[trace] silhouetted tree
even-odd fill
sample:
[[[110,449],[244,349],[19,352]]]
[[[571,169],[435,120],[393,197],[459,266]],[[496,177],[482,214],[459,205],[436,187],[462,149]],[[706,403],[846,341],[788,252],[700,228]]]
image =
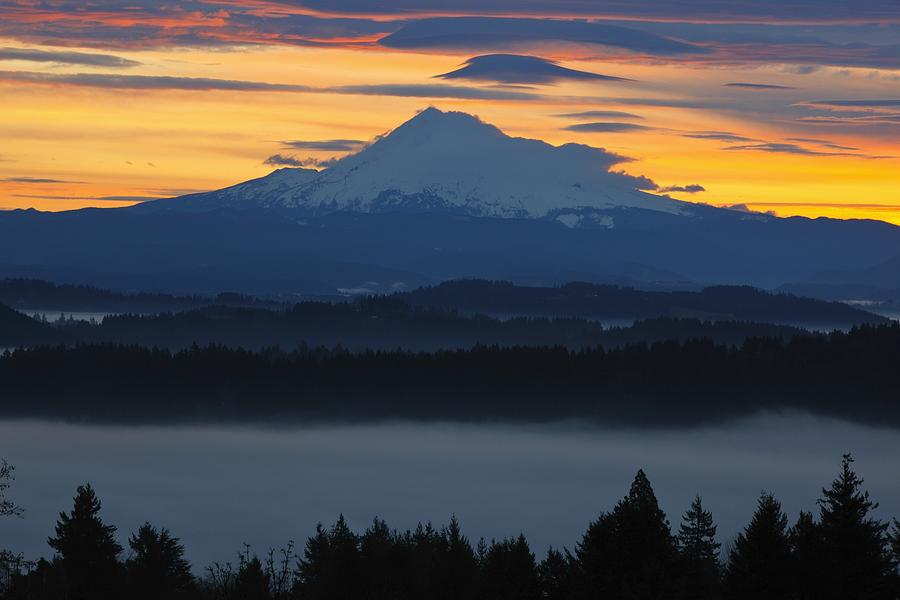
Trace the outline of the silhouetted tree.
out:
[[[723,595],[728,600],[757,600],[763,598],[770,600],[789,599],[792,593],[790,555],[790,546],[787,529],[787,517],[782,511],[780,502],[770,494],[764,492],[758,500],[757,508],[750,523],[737,537],[729,554],[723,580]]]
[[[303,556],[298,562],[296,591],[298,596],[305,599],[349,600],[355,598],[360,587],[360,570],[359,539],[350,529],[344,518],[341,514],[335,524],[328,531],[319,525],[314,536],[307,541]]]
[[[863,481],[852,469],[853,458],[848,454],[843,457],[839,475],[828,489],[823,489],[823,498],[819,500],[820,514],[819,518],[822,541],[822,569],[819,575],[824,585],[822,599],[831,598],[845,600],[875,600],[892,598],[895,564],[887,533],[888,525],[877,520],[870,514],[878,505],[870,500],[868,492],[861,489]]]
[[[17,506],[14,502],[6,497],[6,493],[14,479],[13,473],[16,468],[4,459],[0,459],[0,517],[11,516],[17,516],[21,515],[22,511],[21,507]]]
[[[158,530],[147,522],[128,539],[132,554],[125,564],[130,598],[152,600],[162,598],[170,598],[174,599],[190,597],[195,591],[195,583],[188,561],[184,559],[184,547],[166,528]]]
[[[55,530],[56,536],[48,539],[48,544],[60,555],[68,600],[93,600],[117,596],[120,580],[120,565],[117,558],[123,548],[115,540],[116,527],[103,523],[99,516],[101,504],[90,484],[78,487],[71,513],[60,513]]]
[[[259,558],[255,555],[251,557],[248,549],[241,558],[241,562],[234,583],[234,600],[270,600],[270,581]]]
[[[454,515],[447,526],[443,528],[440,535],[435,578],[437,597],[443,600],[458,600],[471,598],[475,591],[478,573],[478,566],[475,554],[467,538],[462,534],[458,520]]]
[[[535,559],[524,536],[520,535],[516,538],[505,539],[500,542],[493,542],[486,550],[481,563],[481,583],[479,596],[485,600],[537,600],[541,596]]]
[[[801,511],[795,524],[788,532],[791,549],[791,564],[794,592],[795,597],[800,600],[816,600],[822,596],[821,591],[823,583],[819,575],[822,568],[823,544],[821,530],[812,513],[805,511]]]
[[[576,571],[577,567],[575,558],[567,550],[563,553],[550,547],[545,558],[538,567],[538,578],[542,596],[546,600],[571,600],[576,594]]]
[[[676,550],[668,521],[659,506],[649,481],[643,471],[638,471],[628,495],[616,505],[612,512],[603,514],[591,524],[578,546],[576,553],[582,577],[582,592],[586,598],[627,598],[637,600],[651,600],[670,597],[674,590]]]
[[[719,597],[720,575],[719,552],[720,544],[715,540],[717,530],[711,513],[703,508],[701,496],[697,495],[692,503],[690,508],[684,515],[676,539],[679,552],[679,597],[685,600],[709,600]]]

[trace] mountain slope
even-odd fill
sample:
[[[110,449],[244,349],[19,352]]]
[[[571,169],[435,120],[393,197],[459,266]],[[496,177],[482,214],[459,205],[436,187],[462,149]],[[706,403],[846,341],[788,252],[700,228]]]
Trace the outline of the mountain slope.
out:
[[[579,221],[581,214],[565,215],[571,209],[603,209],[629,207],[678,214],[689,212],[689,204],[639,191],[648,181],[609,170],[627,159],[604,150],[574,143],[556,147],[541,141],[511,137],[471,115],[428,108],[359,152],[346,157],[321,173],[304,169],[281,169],[265,177],[217,191],[147,204],[137,210],[201,210],[217,207],[245,208],[256,207],[291,209],[317,214],[339,211],[372,212],[411,211],[438,211],[477,216],[529,218],[558,217],[567,225]]]

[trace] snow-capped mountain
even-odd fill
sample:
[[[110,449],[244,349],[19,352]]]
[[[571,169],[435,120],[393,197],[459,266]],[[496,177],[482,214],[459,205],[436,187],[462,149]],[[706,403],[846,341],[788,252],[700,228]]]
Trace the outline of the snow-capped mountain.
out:
[[[303,169],[280,169],[267,176],[221,190],[153,203],[145,208],[174,208],[180,210],[201,210],[224,207],[242,208],[257,207],[301,210],[315,215],[341,211],[375,213],[405,211],[439,211],[486,217],[525,218],[555,218],[567,226],[575,226],[592,211],[619,208],[636,208],[683,215],[692,205],[639,190],[648,181],[611,170],[626,159],[602,149],[576,144],[555,146],[536,140],[512,137],[468,114],[428,108],[355,154],[346,157],[321,172]],[[594,224],[612,224],[602,217],[593,216]]]

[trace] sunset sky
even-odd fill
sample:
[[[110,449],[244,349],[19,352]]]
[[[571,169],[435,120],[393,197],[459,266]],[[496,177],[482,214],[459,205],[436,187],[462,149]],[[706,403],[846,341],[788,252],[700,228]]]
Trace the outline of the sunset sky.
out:
[[[0,207],[61,210],[90,206],[122,206],[138,201],[222,187],[265,174],[279,166],[322,167],[405,121],[426,106],[470,112],[516,136],[602,147],[634,159],[622,166],[629,174],[649,177],[661,191],[680,199],[793,215],[875,218],[900,223],[900,10],[897,0],[770,0],[734,2],[723,0],[493,0],[442,2],[431,0],[200,0],[134,1],[0,0]]]

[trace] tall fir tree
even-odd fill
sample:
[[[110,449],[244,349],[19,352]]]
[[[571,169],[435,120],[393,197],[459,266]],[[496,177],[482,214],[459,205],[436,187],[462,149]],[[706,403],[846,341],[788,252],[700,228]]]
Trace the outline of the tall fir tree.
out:
[[[692,503],[690,508],[684,515],[676,539],[679,553],[678,596],[684,600],[714,600],[719,597],[720,577],[719,549],[721,545],[716,540],[716,528],[711,512],[704,509],[701,498],[698,494]]]
[[[581,579],[580,592],[587,598],[627,598],[635,600],[654,600],[672,597],[675,587],[676,549],[668,521],[659,505],[650,483],[642,469],[637,474],[626,497],[616,505],[612,512],[603,514],[590,525],[576,551]]]
[[[485,600],[538,600],[541,595],[535,558],[524,536],[520,536],[493,543],[486,550],[481,566],[481,581],[479,597]]]
[[[196,590],[190,565],[184,557],[184,547],[166,528],[158,530],[146,522],[128,541],[133,555],[125,562],[129,597],[136,600],[155,600],[159,598],[170,598],[174,600],[192,597]]]
[[[843,457],[840,471],[830,488],[823,489],[823,496],[819,501],[820,514],[819,519],[823,553],[820,577],[824,585],[822,598],[838,600],[893,600],[893,586],[896,565],[894,561],[888,534],[888,525],[873,517],[872,512],[879,506],[870,500],[868,492],[862,489],[863,480],[852,469],[853,457],[848,454]]]
[[[440,547],[436,572],[436,587],[437,597],[443,600],[461,600],[470,598],[475,594],[478,572],[478,566],[474,550],[466,537],[462,534],[460,524],[454,514],[448,525],[442,529],[440,537]]]
[[[729,554],[723,578],[723,595],[726,600],[788,600],[793,593],[790,545],[787,529],[787,516],[783,513],[780,502],[770,494],[764,492],[758,500],[757,508],[750,523],[737,537]]]
[[[550,548],[545,558],[538,567],[538,576],[542,597],[546,600],[570,600],[576,596],[577,589],[576,582],[576,560],[567,549],[563,552]]]
[[[55,530],[56,536],[48,539],[48,543],[59,555],[64,577],[68,600],[95,600],[115,597],[119,594],[121,582],[121,566],[117,559],[123,548],[115,541],[116,527],[104,524],[100,517],[101,504],[90,484],[77,487],[73,510],[69,514],[60,513]]]
[[[789,532],[789,537],[791,548],[791,565],[793,576],[794,597],[798,600],[817,600],[822,597],[823,582],[819,574],[822,568],[823,546],[821,530],[812,513],[805,511],[801,511],[796,522]]]

